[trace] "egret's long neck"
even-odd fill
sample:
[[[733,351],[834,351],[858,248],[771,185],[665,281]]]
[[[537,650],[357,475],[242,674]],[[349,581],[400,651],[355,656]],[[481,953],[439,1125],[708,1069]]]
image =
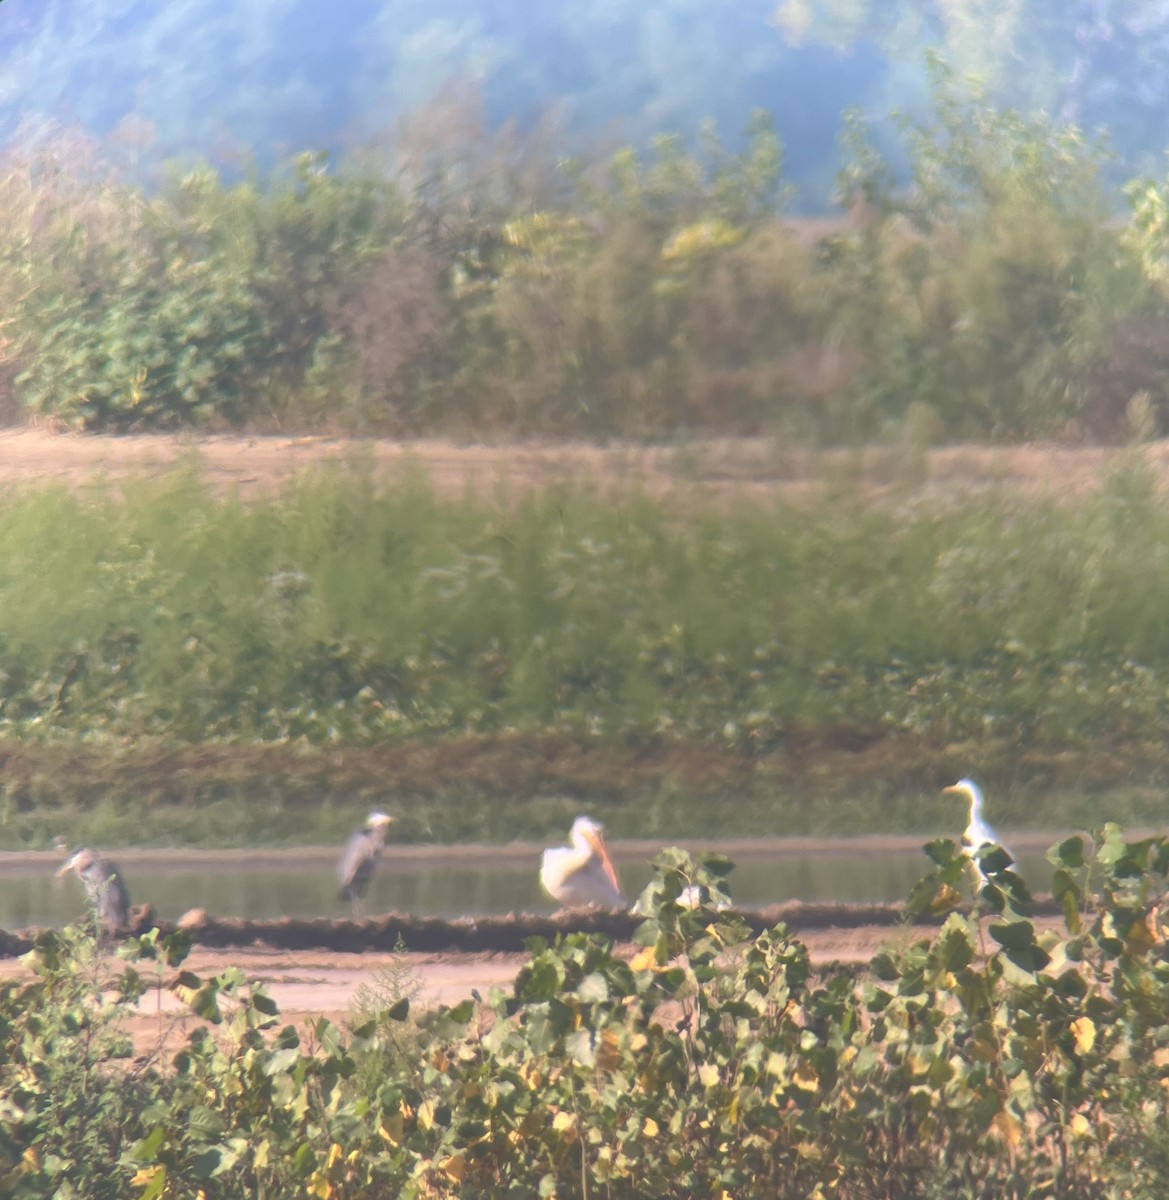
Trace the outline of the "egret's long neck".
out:
[[[969,819],[972,824],[976,821],[981,819],[982,801],[982,796],[976,788],[970,788],[969,793],[970,798]]]

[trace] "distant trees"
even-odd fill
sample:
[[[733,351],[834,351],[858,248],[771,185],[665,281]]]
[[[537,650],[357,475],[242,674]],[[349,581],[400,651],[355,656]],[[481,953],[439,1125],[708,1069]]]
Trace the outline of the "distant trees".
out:
[[[733,138],[757,107],[772,111],[787,149],[788,180],[803,211],[826,206],[840,160],[836,144],[842,110],[856,107],[881,121],[892,108],[921,112],[928,99],[922,51],[936,49],[961,77],[976,72],[994,103],[1110,131],[1129,174],[1161,151],[1163,114],[1169,110],[1169,0],[742,0],[735,4],[677,0],[518,4],[503,0],[338,0],[326,8],[313,0],[258,0],[226,6],[203,0],[157,5],[144,0],[113,0],[85,10],[65,0],[38,0],[37,5],[6,5],[0,23],[5,68],[0,90],[0,141],[50,120],[82,123],[94,135],[118,133],[140,178],[168,157],[207,158],[238,172],[254,159],[268,169],[297,148],[338,150],[395,132],[400,121],[455,84],[479,90],[490,129],[511,121],[529,131],[554,112],[573,150],[594,142],[642,145],[659,132],[674,132],[692,140],[705,117]]]
[[[1169,2],[1162,0],[945,0],[779,0],[774,19],[788,38],[801,43],[825,43],[846,52],[869,40],[881,45],[899,77],[886,92],[893,103],[911,107],[919,94],[911,81],[923,47],[936,49],[960,77],[973,73],[996,103],[1029,112],[1042,108],[1056,120],[1094,130],[1104,129],[1131,168],[1162,152],[1163,116],[1169,108]]]
[[[789,218],[784,149],[768,115],[756,115],[735,151],[708,124],[693,150],[678,136],[574,159],[554,125],[527,134],[514,126],[493,130],[470,93],[451,92],[406,125],[394,145],[336,165],[307,153],[277,171],[232,181],[211,167],[174,168],[150,191],[122,175],[82,139],[62,137],[0,162],[0,312],[0,407],[10,420],[30,411],[85,430],[220,426],[653,438],[715,432],[834,442],[890,438],[1120,437],[1169,431],[1169,289],[1164,288],[1166,184],[1133,184],[1134,219],[1116,221],[1122,198],[1101,176],[1102,152],[1072,127],[995,108],[938,65],[927,115],[903,124],[890,154],[859,115],[850,122],[840,186],[849,216],[829,226]]]

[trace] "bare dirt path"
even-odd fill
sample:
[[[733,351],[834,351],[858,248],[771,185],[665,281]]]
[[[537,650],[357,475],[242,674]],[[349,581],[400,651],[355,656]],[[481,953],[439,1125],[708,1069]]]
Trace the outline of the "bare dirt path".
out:
[[[1128,450],[1040,443],[1018,446],[965,445],[937,448],[921,454],[888,447],[822,452],[784,446],[770,438],[710,439],[669,446],[540,441],[468,445],[434,439],[403,442],[314,436],[174,435],[95,436],[23,429],[0,430],[0,486],[61,482],[78,487],[91,480],[161,477],[183,462],[195,462],[211,487],[248,496],[271,490],[322,464],[368,463],[381,477],[421,469],[440,492],[461,492],[470,486],[526,488],[556,480],[583,479],[605,486],[635,485],[656,494],[692,486],[719,493],[799,496],[812,481],[853,476],[878,490],[910,481],[923,490],[948,490],[957,487],[1007,483],[1041,491],[1081,491],[1097,485]],[[1169,442],[1157,442],[1137,451],[1169,482]]]

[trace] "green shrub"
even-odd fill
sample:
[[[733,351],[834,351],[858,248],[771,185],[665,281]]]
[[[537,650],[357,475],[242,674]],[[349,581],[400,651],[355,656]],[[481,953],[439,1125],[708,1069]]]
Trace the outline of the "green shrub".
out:
[[[7,314],[19,372],[13,386],[25,407],[83,429],[105,429],[210,426],[238,423],[269,413],[283,391],[301,386],[322,345],[332,333],[336,313],[361,286],[364,275],[401,227],[402,206],[393,187],[380,181],[329,175],[320,160],[305,155],[287,177],[276,177],[263,191],[253,183],[226,184],[208,167],[172,178],[155,197],[107,179],[85,189],[57,178],[43,159],[27,165],[28,176],[41,182],[17,197],[24,204],[0,241],[0,262],[26,282]]]
[[[950,437],[1011,439],[1057,435],[1092,425],[1091,365],[1106,354],[1115,325],[1150,301],[1132,255],[1124,251],[1100,174],[1102,155],[1075,129],[991,108],[977,94],[971,98],[941,69],[936,70],[932,114],[920,124],[906,126],[912,184],[901,188],[889,166],[864,143],[858,122],[851,131],[852,154],[842,185],[853,203],[860,230],[835,240],[834,251],[843,325],[859,351],[860,365],[852,391],[836,397],[842,429],[864,438],[917,402],[937,414]],[[1110,429],[1097,422],[1091,432],[1124,437],[1113,416]]]
[[[782,148],[765,114],[752,120],[742,152],[730,154],[708,126],[690,151],[678,136],[658,137],[644,154],[626,147],[599,163],[563,162],[544,141],[462,128],[451,144],[406,131],[393,154],[337,169],[307,154],[267,178],[230,183],[206,167],[175,174],[149,196],[102,166],[92,149],[63,138],[32,154],[10,153],[0,183],[8,219],[0,237],[1,411],[24,410],[86,430],[250,426],[371,432],[666,437],[698,430],[838,442],[873,438],[908,422],[931,437],[1149,436],[1166,426],[1169,360],[1159,333],[1165,310],[1157,185],[1132,187],[1133,222],[1122,230],[1100,178],[1101,155],[1077,130],[999,110],[938,68],[930,117],[906,127],[892,156],[909,160],[909,185],[853,129],[842,190],[849,217],[832,235],[783,218]]]

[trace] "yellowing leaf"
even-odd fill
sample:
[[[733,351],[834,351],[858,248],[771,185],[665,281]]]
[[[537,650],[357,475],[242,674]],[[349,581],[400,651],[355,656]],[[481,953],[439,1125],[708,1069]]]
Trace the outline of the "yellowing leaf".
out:
[[[465,1156],[461,1153],[450,1156],[443,1160],[439,1168],[442,1173],[453,1181],[460,1182],[465,1178],[467,1171],[467,1164]]]
[[[973,1037],[967,1045],[967,1054],[973,1061],[982,1062],[994,1062],[997,1058],[998,1048],[990,1039],[983,1037]]]
[[[1013,1148],[1018,1146],[1022,1135],[1021,1123],[1011,1113],[1001,1109],[992,1119],[990,1129],[992,1133],[997,1134],[1002,1141]]]
[[[1080,1017],[1071,1022],[1070,1028],[1074,1038],[1077,1051],[1083,1054],[1089,1053],[1095,1044],[1096,1036],[1096,1028],[1094,1022],[1089,1017]]]
[[[605,1029],[599,1034],[595,1051],[595,1058],[597,1069],[604,1071],[614,1071],[620,1066],[621,1060],[618,1033],[612,1029]]]
[[[943,913],[951,910],[961,903],[962,897],[954,888],[947,884],[942,884],[930,902],[930,910],[936,913]]]
[[[811,1066],[805,1063],[799,1066],[792,1076],[794,1084],[802,1090],[811,1092],[819,1089],[819,1077]]]
[[[1129,927],[1125,940],[1126,949],[1129,954],[1136,955],[1144,954],[1156,944],[1157,937],[1151,917],[1147,915],[1143,920],[1136,921]]]
[[[714,218],[691,224],[678,231],[662,249],[662,257],[667,260],[688,258],[703,252],[736,244],[744,236],[743,232],[720,218]]]
[[[379,1128],[379,1135],[393,1146],[401,1145],[404,1129],[404,1123],[401,1114],[394,1114],[383,1119]]]
[[[162,1164],[156,1164],[139,1169],[130,1181],[132,1186],[140,1187],[144,1189],[142,1193],[143,1200],[152,1200],[162,1194],[166,1186],[166,1167]]]
[[[646,1118],[643,1128],[644,1135],[648,1138],[653,1138],[657,1136],[659,1132],[659,1125],[651,1118]]]
[[[1072,1118],[1070,1124],[1070,1128],[1073,1135],[1080,1138],[1087,1137],[1091,1131],[1091,1125],[1084,1115],[1080,1113],[1076,1113]]]
[[[568,1112],[560,1111],[553,1117],[552,1127],[555,1132],[562,1133],[574,1128],[576,1123],[576,1118],[574,1114]]]
[[[698,1071],[699,1080],[704,1088],[713,1088],[719,1083],[719,1072],[717,1067],[711,1063],[704,1063],[699,1066]]]
[[[657,965],[656,953],[654,947],[645,947],[633,956],[629,964],[631,970],[636,972],[654,969]]]

